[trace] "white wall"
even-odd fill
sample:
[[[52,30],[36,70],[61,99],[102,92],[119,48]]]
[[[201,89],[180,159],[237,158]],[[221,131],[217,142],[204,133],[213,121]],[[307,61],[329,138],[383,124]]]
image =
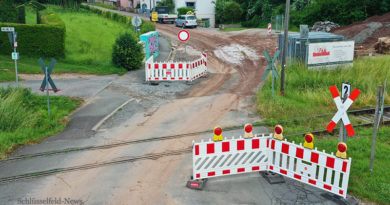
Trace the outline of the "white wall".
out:
[[[197,18],[209,18],[210,20],[210,27],[214,27],[215,25],[215,4],[212,3],[213,0],[175,0],[175,11],[177,14],[177,8],[184,7],[186,7],[186,2],[195,2],[195,11]]]

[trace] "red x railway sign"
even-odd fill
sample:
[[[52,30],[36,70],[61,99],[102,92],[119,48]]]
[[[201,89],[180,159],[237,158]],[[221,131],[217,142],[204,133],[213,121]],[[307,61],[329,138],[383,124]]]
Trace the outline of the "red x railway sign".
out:
[[[334,116],[329,124],[328,123],[327,130],[330,132],[332,132],[334,128],[340,119],[342,119],[348,134],[348,136],[352,136],[356,134],[355,133],[349,119],[346,111],[348,110],[348,109],[360,94],[360,92],[358,89],[354,89],[351,94],[346,100],[343,104],[336,86],[335,85],[329,88],[330,90],[338,110],[336,114]]]

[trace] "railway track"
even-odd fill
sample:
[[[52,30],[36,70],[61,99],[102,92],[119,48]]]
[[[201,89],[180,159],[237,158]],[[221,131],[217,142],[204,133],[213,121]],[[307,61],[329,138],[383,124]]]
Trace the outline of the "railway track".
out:
[[[68,153],[73,152],[87,151],[113,148],[127,145],[158,141],[174,139],[202,134],[208,133],[212,133],[212,130],[206,130],[204,131],[173,135],[145,139],[135,140],[131,140],[112,144],[91,146],[79,147],[70,148],[59,150],[43,152],[25,155],[20,155],[1,160],[0,161],[0,165],[4,162],[27,159],[38,157],[43,157],[56,155]],[[352,110],[347,113],[351,114],[358,115],[364,120],[368,122],[367,123],[356,125],[353,127],[368,126],[373,125],[373,119],[371,119],[366,115],[372,116],[376,108],[365,108],[358,110]],[[390,106],[386,106],[384,109],[385,112],[383,124],[389,124],[390,122]],[[301,120],[319,117],[324,117],[332,115],[333,113],[323,114],[305,118],[299,118]],[[321,130],[313,130],[312,133],[318,135],[327,133],[326,129]],[[236,129],[240,129],[244,126],[232,126],[234,127],[224,128],[224,131],[234,130]],[[272,126],[265,123],[258,123],[253,126]],[[285,136],[299,135],[303,135],[307,132],[288,134]],[[293,122],[297,119],[292,119],[288,120],[280,121],[279,123]]]
[[[0,178],[0,183],[7,183],[22,180],[29,179],[74,171],[91,169],[111,165],[133,162],[141,160],[156,159],[167,156],[181,155],[187,153],[191,153],[192,149],[193,148],[189,147],[184,149],[153,154],[148,154],[140,156],[122,158],[117,160],[112,160],[99,163],[94,163],[70,167],[52,169],[36,172],[27,173],[13,176]],[[44,152],[28,155],[23,155],[17,156],[0,161],[1,162],[26,159],[43,156],[49,156],[71,152],[93,150],[114,148],[115,147],[133,144],[165,140],[207,133],[213,132],[210,129],[206,131],[175,135],[165,136],[139,140],[135,140],[99,146],[91,146],[65,149],[56,151]],[[356,125],[353,127],[369,126],[373,126],[373,121],[374,120],[366,116],[370,116],[373,118],[372,113],[376,109],[372,108],[366,108],[364,109],[351,111],[348,113],[361,116],[367,123]],[[383,118],[383,124],[390,124],[390,112],[386,112],[390,109],[390,106],[386,106]],[[322,130],[314,130],[310,132],[316,135],[327,133],[326,129]],[[301,133],[296,133],[288,134],[285,136],[303,135],[308,132],[303,132]],[[241,125],[236,127],[232,127],[224,130],[231,130],[241,128]],[[329,114],[319,115],[313,117],[323,117]],[[289,120],[292,122],[295,120]]]

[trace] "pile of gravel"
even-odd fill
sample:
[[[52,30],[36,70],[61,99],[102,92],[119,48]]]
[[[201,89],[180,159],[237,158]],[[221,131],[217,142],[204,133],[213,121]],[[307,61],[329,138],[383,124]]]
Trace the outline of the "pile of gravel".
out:
[[[324,21],[326,22],[316,22],[310,30],[310,31],[321,32],[328,32],[332,30],[333,29],[340,27],[340,25],[329,21]]]

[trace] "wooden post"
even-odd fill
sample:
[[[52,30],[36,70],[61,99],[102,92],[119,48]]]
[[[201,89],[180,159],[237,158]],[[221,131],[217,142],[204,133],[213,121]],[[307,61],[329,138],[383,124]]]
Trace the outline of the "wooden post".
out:
[[[289,15],[290,4],[290,0],[286,0],[286,5],[285,24],[284,38],[283,51],[282,62],[281,81],[281,87],[280,92],[284,97],[285,93],[285,73],[287,57],[287,52],[288,34]]]

